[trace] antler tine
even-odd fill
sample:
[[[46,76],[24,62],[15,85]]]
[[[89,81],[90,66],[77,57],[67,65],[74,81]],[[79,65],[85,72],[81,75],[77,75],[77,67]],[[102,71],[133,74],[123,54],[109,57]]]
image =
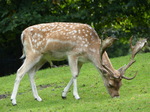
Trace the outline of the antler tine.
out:
[[[134,58],[137,53],[146,45],[147,41],[147,39],[140,39],[136,44],[135,46],[132,46],[131,50],[132,48],[132,58]]]
[[[138,72],[136,71],[135,75],[134,76],[130,78],[123,75],[122,78],[127,80],[131,80],[135,78]]]
[[[133,36],[131,36],[129,42],[130,42],[130,47],[132,52],[133,52],[134,46],[132,45],[132,39],[133,39]],[[132,55],[132,58],[134,58],[134,56]],[[132,53],[132,54],[134,54]]]
[[[105,50],[113,44],[115,40],[118,40],[116,38],[108,37],[104,40],[101,40],[101,44],[100,53],[100,58],[102,61],[102,56]]]
[[[130,62],[124,67],[123,67],[120,69],[119,70],[121,74],[121,77],[125,79],[130,80],[134,79],[137,74],[137,73],[133,76],[135,77],[129,78],[125,77],[124,75],[126,70],[135,62],[136,62],[134,59],[134,58],[139,51],[144,47],[147,42],[147,40],[145,39],[141,39],[137,42],[135,46],[132,45],[132,38],[134,37],[131,37],[130,40],[130,45],[132,52],[132,54]]]
[[[116,79],[119,78],[115,76],[114,73],[110,68],[103,64],[102,66],[110,73],[109,75],[114,78]]]
[[[134,59],[135,55],[133,53],[135,46],[132,45],[132,41],[133,37],[132,35],[130,38],[130,46],[132,53],[131,59],[129,63],[125,66],[122,68],[122,73],[124,76],[124,72],[136,61]]]
[[[106,71],[111,72],[110,74],[112,74],[112,72],[110,70],[106,65],[102,64],[102,58],[104,51],[106,51],[107,48],[111,46],[114,42],[116,40],[118,40],[116,38],[108,37],[104,40],[101,40],[100,54],[100,60],[101,64],[104,69],[101,70],[105,71],[108,70]],[[105,68],[106,70],[104,70]]]

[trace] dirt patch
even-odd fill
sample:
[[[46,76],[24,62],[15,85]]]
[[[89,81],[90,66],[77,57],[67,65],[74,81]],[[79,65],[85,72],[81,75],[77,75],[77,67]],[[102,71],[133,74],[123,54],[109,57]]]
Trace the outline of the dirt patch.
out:
[[[65,87],[64,84],[64,82],[59,82],[61,83],[53,83],[44,85],[40,85],[36,87],[40,89],[40,90],[51,87],[53,88],[52,91],[53,91],[58,88],[61,88]]]
[[[61,83],[54,83],[42,85],[39,85],[37,86],[38,90],[42,90],[46,88],[53,87],[52,91],[53,91],[58,88],[62,88],[65,87],[64,84],[64,82],[59,82]],[[0,100],[3,99],[7,98],[8,97],[12,95],[10,94],[6,93],[8,94],[1,94],[0,96]],[[31,90],[21,93],[18,93],[18,95],[24,94],[25,93],[31,91]]]
[[[7,94],[4,94],[0,95],[0,100],[6,98],[8,98],[6,97],[10,95]]]

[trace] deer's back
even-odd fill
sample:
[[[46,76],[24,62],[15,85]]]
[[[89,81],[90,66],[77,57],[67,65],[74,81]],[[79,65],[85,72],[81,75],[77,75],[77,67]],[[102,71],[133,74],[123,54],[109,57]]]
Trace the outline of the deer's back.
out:
[[[92,49],[93,50],[95,45],[99,43],[99,38],[97,34],[94,29],[90,26],[86,24],[76,23],[70,23],[57,22],[53,23],[50,23],[40,24],[32,26],[29,27],[24,30],[23,33],[24,36],[23,41],[28,40],[29,43],[30,41],[31,47],[32,50],[43,53],[52,53],[50,54],[56,53],[63,54],[75,52],[77,53],[81,53],[85,52],[90,49]]]

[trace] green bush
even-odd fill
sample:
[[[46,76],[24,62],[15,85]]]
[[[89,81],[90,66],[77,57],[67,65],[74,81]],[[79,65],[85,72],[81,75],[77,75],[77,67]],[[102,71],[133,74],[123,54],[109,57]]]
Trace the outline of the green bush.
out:
[[[21,55],[22,51],[20,39],[21,32],[27,27],[35,24],[51,22],[77,22],[86,23],[94,27],[97,32],[101,38],[108,36],[114,36],[120,40],[108,50],[111,57],[126,55],[129,53],[129,47],[128,42],[129,38],[133,35],[137,39],[141,37],[144,38],[149,38],[150,32],[150,2],[146,0],[108,0],[109,1],[103,0],[46,0],[0,0],[0,54],[0,58],[13,58],[18,59]],[[149,51],[149,49],[146,50]]]

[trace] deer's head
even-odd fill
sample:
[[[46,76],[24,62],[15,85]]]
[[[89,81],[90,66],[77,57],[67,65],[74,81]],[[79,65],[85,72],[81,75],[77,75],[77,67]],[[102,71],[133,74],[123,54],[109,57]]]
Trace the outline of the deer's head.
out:
[[[126,65],[122,67],[117,70],[114,69],[108,57],[106,52],[104,52],[106,48],[106,46],[110,46],[110,44],[112,44],[115,39],[111,38],[108,38],[103,41],[102,42],[100,51],[101,55],[102,67],[103,69],[101,70],[103,75],[104,83],[107,89],[109,94],[110,94],[110,96],[114,98],[114,97],[118,97],[120,96],[119,91],[120,88],[122,84],[122,79],[131,80],[135,78],[137,74],[137,72],[135,73],[133,77],[130,78],[125,76],[125,73],[128,68],[135,62],[134,58],[137,53],[143,48],[147,41],[146,39],[141,39],[137,42],[135,46],[132,45],[132,36],[130,39],[130,46],[132,51],[132,55],[129,63]]]

